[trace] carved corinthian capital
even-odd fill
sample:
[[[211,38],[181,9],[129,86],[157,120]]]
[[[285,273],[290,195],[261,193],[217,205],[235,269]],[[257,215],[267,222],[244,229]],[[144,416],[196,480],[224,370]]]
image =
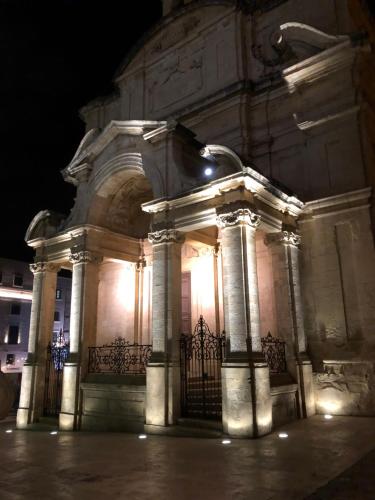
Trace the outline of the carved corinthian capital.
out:
[[[267,245],[276,244],[281,244],[299,247],[301,241],[301,237],[295,233],[290,231],[282,231],[277,233],[271,233],[267,234],[265,238],[265,242]]]
[[[59,266],[55,264],[41,261],[33,263],[29,264],[30,271],[34,274],[48,271],[52,272],[56,272],[59,270]]]
[[[101,262],[102,258],[102,257],[97,255],[90,251],[85,250],[81,251],[75,252],[72,251],[69,257],[69,261],[74,265],[75,264],[86,263],[92,263],[96,264]]]
[[[148,234],[148,238],[149,242],[153,244],[168,243],[172,242],[177,243],[183,243],[184,239],[184,235],[174,229],[163,229]]]
[[[221,207],[217,212],[216,222],[219,228],[224,228],[234,226],[241,224],[245,224],[255,229],[259,226],[260,222],[260,216],[251,209],[252,208],[244,207],[237,208],[235,203],[232,210],[230,212],[231,204]]]

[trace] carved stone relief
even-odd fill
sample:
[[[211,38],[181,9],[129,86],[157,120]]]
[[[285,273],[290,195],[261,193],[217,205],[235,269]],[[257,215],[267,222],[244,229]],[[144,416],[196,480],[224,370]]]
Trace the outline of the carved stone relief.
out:
[[[105,226],[116,232],[139,238],[146,237],[149,229],[150,216],[146,213],[142,211],[141,207],[142,203],[152,200],[152,192],[148,182],[144,177],[138,176],[126,181],[118,190],[114,196],[107,215]]]

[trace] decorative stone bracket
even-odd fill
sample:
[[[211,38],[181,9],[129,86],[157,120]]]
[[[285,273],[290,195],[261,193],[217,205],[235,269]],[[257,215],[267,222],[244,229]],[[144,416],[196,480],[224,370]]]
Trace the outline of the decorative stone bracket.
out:
[[[218,227],[222,228],[234,226],[241,224],[246,224],[255,229],[259,226],[261,218],[253,209],[252,207],[245,205],[241,203],[234,202],[226,205],[224,205],[216,210],[217,214],[216,221]]]
[[[163,229],[148,234],[148,239],[150,243],[154,245],[164,243],[183,243],[184,239],[184,235],[180,232],[174,229]]]
[[[297,247],[299,247],[301,242],[301,236],[293,232],[289,231],[283,231],[276,233],[270,233],[265,236],[265,245],[278,244],[282,244]]]
[[[102,257],[92,252],[87,250],[83,250],[83,251],[74,252],[72,251],[69,257],[69,261],[73,264],[86,263],[92,263],[97,264],[101,262],[102,261]]]
[[[29,266],[30,270],[33,274],[50,271],[51,272],[58,272],[59,268],[59,266],[55,264],[42,261],[37,261],[39,262],[31,263]]]

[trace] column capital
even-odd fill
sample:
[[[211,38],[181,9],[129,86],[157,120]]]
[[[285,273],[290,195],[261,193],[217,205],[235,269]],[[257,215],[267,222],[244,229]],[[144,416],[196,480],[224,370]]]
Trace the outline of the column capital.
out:
[[[87,250],[75,251],[71,250],[71,252],[69,256],[69,260],[72,264],[91,263],[97,264],[101,262],[102,261],[102,257],[92,252]]]
[[[267,233],[264,240],[266,245],[283,244],[289,246],[293,246],[298,248],[301,242],[301,236],[291,231],[283,231],[275,233]]]
[[[154,245],[164,243],[183,243],[186,237],[180,232],[174,229],[161,229],[148,234],[148,241]]]
[[[39,261],[32,263],[29,265],[30,271],[34,274],[50,271],[48,272],[58,272],[60,268],[61,267],[56,264],[43,261]]]
[[[261,218],[250,204],[241,202],[234,202],[222,206],[217,208],[216,211],[217,215],[216,219],[216,223],[218,227],[223,228],[230,227],[238,225],[243,224],[247,225],[255,229],[259,226]]]

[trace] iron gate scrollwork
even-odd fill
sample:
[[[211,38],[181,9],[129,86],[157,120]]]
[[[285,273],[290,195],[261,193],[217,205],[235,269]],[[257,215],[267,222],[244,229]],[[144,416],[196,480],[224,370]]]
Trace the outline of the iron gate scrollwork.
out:
[[[89,356],[88,373],[106,373],[122,375],[138,375],[146,373],[146,367],[152,353],[152,345],[129,344],[131,343],[122,337],[118,337],[110,344],[104,345],[100,347],[89,347]]]
[[[261,339],[262,349],[264,355],[269,368],[271,374],[283,373],[287,371],[286,357],[285,352],[285,342],[280,339],[273,337],[269,331],[267,335]]]
[[[47,350],[45,380],[44,397],[44,416],[48,416],[57,417],[61,409],[63,370],[64,364],[68,357],[69,353],[69,343],[66,342],[62,331],[60,331],[58,338],[48,344]]]
[[[181,390],[182,416],[211,419],[220,419],[222,412],[221,367],[224,356],[225,344],[225,335],[214,335],[201,315],[198,322],[195,327],[193,335],[182,335],[180,343],[181,371]]]

